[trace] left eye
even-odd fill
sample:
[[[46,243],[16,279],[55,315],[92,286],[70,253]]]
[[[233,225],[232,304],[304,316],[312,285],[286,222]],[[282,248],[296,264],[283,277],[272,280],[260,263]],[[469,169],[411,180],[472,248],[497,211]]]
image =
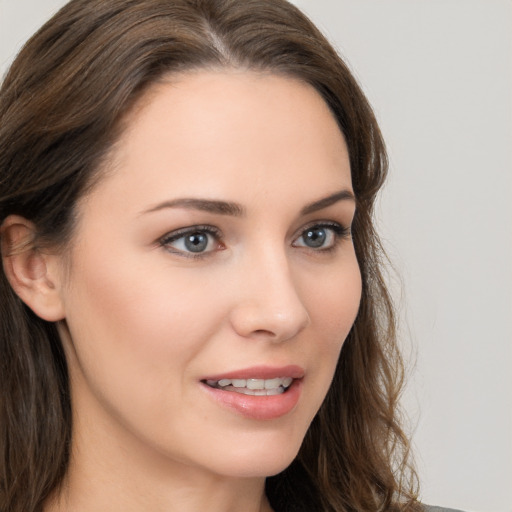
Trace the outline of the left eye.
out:
[[[344,235],[346,231],[341,225],[316,225],[305,229],[297,239],[293,242],[293,246],[298,247],[307,247],[313,249],[329,249],[335,247],[340,237]]]
[[[212,228],[195,228],[185,231],[179,231],[165,236],[160,242],[162,246],[173,252],[183,253],[192,255],[198,255],[208,253],[215,250],[219,243],[219,234]]]

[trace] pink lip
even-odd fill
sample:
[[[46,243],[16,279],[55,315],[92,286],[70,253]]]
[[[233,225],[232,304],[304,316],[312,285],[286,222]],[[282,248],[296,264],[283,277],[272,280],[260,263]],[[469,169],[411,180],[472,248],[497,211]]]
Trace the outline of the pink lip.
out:
[[[293,365],[279,367],[259,366],[244,369],[236,370],[221,374],[209,376],[202,379],[204,381],[209,380],[213,380],[217,381],[223,379],[268,379],[284,377],[290,377],[294,379],[301,379],[304,375],[304,370],[299,366]]]
[[[221,405],[249,419],[262,420],[270,420],[280,418],[291,412],[296,406],[300,398],[302,389],[302,379],[304,375],[304,370],[298,366],[291,365],[282,367],[269,367],[265,366],[248,368],[225,373],[221,375],[209,376],[201,381],[202,387],[212,399]],[[280,377],[292,377],[294,380],[290,387],[282,394],[270,396],[258,396],[246,395],[232,391],[227,391],[211,387],[206,384],[205,380],[238,379],[247,379],[256,378],[270,379]]]

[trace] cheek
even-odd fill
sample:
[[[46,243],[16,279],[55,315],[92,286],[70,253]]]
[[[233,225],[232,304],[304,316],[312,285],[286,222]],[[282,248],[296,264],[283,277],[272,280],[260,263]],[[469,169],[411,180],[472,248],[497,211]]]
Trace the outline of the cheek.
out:
[[[316,282],[309,282],[307,293],[308,306],[315,330],[326,342],[327,350],[340,349],[354,322],[359,308],[362,288],[361,276],[355,255],[342,261],[339,266],[328,270],[324,275],[316,276]]]
[[[96,394],[107,394],[120,403],[134,403],[136,397],[141,396],[148,404],[165,394],[165,400],[169,399],[169,388],[181,390],[184,371],[189,363],[201,349],[204,340],[209,338],[207,330],[215,326],[201,320],[209,301],[210,311],[212,302],[203,297],[178,276],[171,277],[162,269],[156,269],[152,266],[142,266],[127,258],[116,258],[100,259],[85,253],[81,256],[82,264],[73,275],[73,286],[67,299],[67,320],[73,342],[73,349],[80,371]]]
[[[102,336],[108,336],[111,344],[122,346],[132,342],[143,352],[153,345],[164,344],[168,349],[177,351],[187,345],[187,339],[193,339],[193,333],[199,326],[197,321],[208,300],[204,293],[199,293],[190,284],[185,276],[150,264],[142,265],[138,261],[122,258],[97,259],[93,257],[89,258],[85,257],[87,261],[74,277],[69,315],[86,329],[94,329]]]
[[[69,312],[67,320],[72,340],[72,349],[67,351],[75,411],[84,418],[102,418],[101,423],[117,430],[120,423],[148,445],[170,449],[181,444],[175,440],[184,438],[198,429],[197,421],[203,418],[202,412],[190,406],[197,400],[197,386],[191,386],[195,360],[212,337],[222,316],[213,298],[205,296],[204,287],[193,286],[183,273],[174,273],[171,281],[169,268],[149,266],[143,269],[134,261],[111,258],[107,261],[117,261],[117,266],[91,258],[88,265],[74,275],[73,286],[68,298]]]
[[[346,259],[336,268],[332,268],[324,275],[315,275],[316,279],[307,283],[308,294],[303,295],[308,298],[307,302],[312,324],[313,342],[307,345],[306,349],[312,362],[312,372],[317,380],[316,399],[316,406],[319,407],[330,386],[336,367],[341,349],[358,313],[362,288],[360,271],[355,256]]]

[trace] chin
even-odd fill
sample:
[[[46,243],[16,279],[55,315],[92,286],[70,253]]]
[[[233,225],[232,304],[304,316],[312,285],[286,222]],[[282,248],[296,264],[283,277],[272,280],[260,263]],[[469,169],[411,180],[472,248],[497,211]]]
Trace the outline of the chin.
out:
[[[233,445],[229,451],[229,454],[225,451],[222,457],[216,456],[216,460],[217,472],[226,476],[246,478],[259,478],[273,476],[283,471],[290,465],[297,455],[302,442],[302,438],[294,442],[289,438],[284,440],[280,439],[274,442],[270,441],[266,442],[262,441],[258,442],[254,441],[250,444],[242,447]]]

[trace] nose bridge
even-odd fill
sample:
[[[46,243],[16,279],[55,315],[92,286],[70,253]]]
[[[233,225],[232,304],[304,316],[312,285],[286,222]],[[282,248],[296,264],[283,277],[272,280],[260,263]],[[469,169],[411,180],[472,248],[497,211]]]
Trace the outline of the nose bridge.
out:
[[[309,323],[309,315],[290,267],[290,263],[284,246],[266,243],[261,245],[259,249],[250,251],[244,258],[241,266],[242,282],[239,298],[233,312],[232,318],[235,330],[244,337],[263,337],[278,341],[284,341],[293,337]]]

